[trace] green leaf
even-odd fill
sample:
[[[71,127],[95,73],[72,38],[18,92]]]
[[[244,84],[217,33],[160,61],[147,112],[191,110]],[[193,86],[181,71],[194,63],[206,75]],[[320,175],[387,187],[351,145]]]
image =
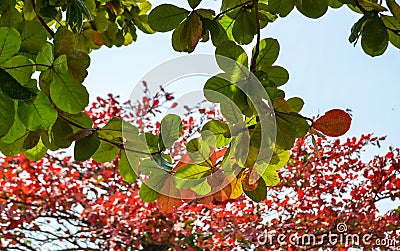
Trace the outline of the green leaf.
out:
[[[81,13],[82,13],[86,16],[88,20],[92,20],[93,18],[91,14],[91,12],[86,4],[86,2],[88,2],[89,1],[80,0],[76,0],[75,2],[79,9]],[[94,5],[93,7],[95,8],[95,4],[93,0],[91,4],[92,5]],[[90,8],[90,5],[89,6]]]
[[[382,20],[376,15],[371,16],[373,17],[368,18],[364,25],[361,39],[361,44],[363,49],[365,53],[371,56],[378,56],[383,54],[387,48],[389,39],[389,35],[385,26]]]
[[[210,172],[210,167],[206,166],[199,165],[193,164],[188,164],[186,165],[181,167],[175,172],[174,176],[174,180],[177,188],[180,189],[188,189],[201,183]]]
[[[156,31],[165,32],[175,29],[188,15],[190,12],[185,9],[169,4],[162,4],[153,9],[149,15],[148,21],[152,29]]]
[[[87,69],[89,67],[90,63],[90,58],[88,54],[82,51],[75,50],[68,54],[67,57],[68,67],[68,71],[74,78],[80,82],[83,82],[85,78],[86,78],[88,74]]]
[[[26,132],[25,134],[15,140],[14,142],[10,143],[5,143],[1,141],[0,142],[0,150],[4,155],[9,156],[14,156],[24,151],[23,146],[24,141],[28,134]]]
[[[145,202],[152,202],[158,199],[158,192],[154,190],[148,186],[144,183],[140,186],[139,195],[142,201]]]
[[[36,146],[38,143],[40,139],[40,132],[38,131],[30,131],[28,134],[28,135],[24,141],[23,148],[26,149],[30,149]]]
[[[351,33],[349,37],[349,42],[352,43],[357,43],[357,41],[361,34],[362,28],[364,24],[367,20],[367,18],[365,15],[359,19],[352,27],[351,29]]]
[[[13,99],[29,100],[33,98],[36,94],[27,88],[23,86],[7,72],[4,70],[0,68],[0,87],[1,91],[9,97]]]
[[[265,183],[264,179],[258,179],[258,184],[256,189],[252,191],[250,191],[244,190],[244,193],[251,199],[256,202],[260,202],[264,200],[265,200],[267,193],[267,187]]]
[[[200,163],[205,161],[209,159],[210,151],[209,145],[197,138],[196,138],[189,141],[186,146],[187,151],[189,156],[194,163]]]
[[[53,68],[57,73],[62,74],[66,74],[68,71],[67,56],[65,55],[59,55],[61,56],[57,57],[53,64]]]
[[[387,9],[381,5],[377,3],[367,0],[359,0],[359,4],[367,11],[375,11],[382,12],[387,11]]]
[[[293,9],[295,4],[295,0],[269,0],[268,2],[268,6],[271,13],[275,13],[280,15],[280,17],[284,17],[288,15]]]
[[[232,34],[236,42],[240,44],[247,44],[251,43],[253,39],[255,34],[257,34],[257,27],[256,23],[255,12],[249,11],[245,9],[241,9],[237,15],[236,15],[232,30]]]
[[[163,118],[161,122],[160,131],[159,144],[164,146],[166,148],[170,148],[174,143],[174,142],[178,140],[181,135],[182,131],[182,125],[181,118],[177,115],[173,114],[169,114]]]
[[[386,0],[387,5],[389,8],[394,17],[399,21],[400,21],[400,7],[396,2],[395,0]]]
[[[19,55],[13,57],[3,64],[2,65],[1,67],[5,70],[16,80],[21,84],[23,85],[27,83],[31,78],[33,71],[33,66],[31,61],[27,58],[23,56]]]
[[[134,182],[138,178],[137,173],[138,172],[137,168],[139,164],[138,163],[138,159],[137,157],[133,155],[129,155],[129,159],[128,161],[127,155],[125,151],[121,151],[120,158],[118,165],[120,173],[123,178],[126,182],[130,183]]]
[[[50,94],[51,98],[58,108],[64,111],[69,113],[74,114],[81,112],[85,108],[89,101],[89,96],[86,88],[70,75],[68,74],[59,74],[55,73],[53,77],[53,80],[50,85]]]
[[[80,129],[72,125],[75,124],[79,126],[79,127],[86,128],[92,128],[93,123],[91,119],[86,113],[82,112],[81,112],[77,114],[70,114],[64,113],[63,112],[62,117],[73,123],[73,124],[70,125],[73,126],[74,132],[75,132]]]
[[[279,44],[277,40],[272,38],[267,38],[260,41],[259,52],[259,56],[257,57],[256,64],[257,65],[256,69],[258,70],[262,70],[266,67],[270,66],[277,60],[279,53],[280,48]],[[255,48],[253,48],[253,57],[255,52]]]
[[[23,10],[24,14],[24,18],[29,21],[33,20],[36,16],[35,10],[34,9],[32,5],[32,1],[30,0],[24,0],[24,6]]]
[[[244,121],[243,115],[240,109],[233,101],[229,100],[226,101],[222,102],[221,101],[220,106],[221,112],[224,117],[230,122],[235,124],[240,122]]]
[[[279,175],[278,174],[276,170],[272,168],[268,167],[266,169],[261,176],[264,181],[266,186],[276,186],[280,181]]]
[[[49,129],[55,122],[57,118],[58,114],[56,110],[52,106],[48,98],[43,92],[39,92],[35,100],[32,102],[19,101],[18,110],[18,115],[20,119],[29,130],[34,131],[41,129]]]
[[[191,8],[194,9],[200,4],[202,0],[188,0],[188,2]]]
[[[8,97],[2,93],[0,91],[0,119],[1,123],[0,132],[0,138],[5,135],[6,135],[12,126],[14,122],[15,111],[14,106],[14,102]]]
[[[286,113],[276,112],[276,124],[277,128],[276,135],[276,144],[281,148],[287,150],[292,148],[296,138],[305,136],[304,135],[308,132],[309,126],[307,122],[304,118],[299,117],[299,114],[295,113]]]
[[[203,134],[202,135],[203,140],[210,142],[215,140],[216,147],[221,147],[229,144],[231,140],[230,135],[230,131],[228,125],[220,121],[216,120],[211,120],[203,126],[201,134]],[[206,131],[210,131],[212,133],[205,133]]]
[[[205,179],[200,183],[191,187],[191,191],[192,190],[197,193],[196,194],[200,196],[204,196],[210,193],[212,189],[210,185],[207,180],[208,179]]]
[[[318,18],[322,16],[327,12],[328,8],[328,0],[296,0],[296,6],[299,11],[304,15],[310,18]]]
[[[28,22],[24,22],[23,25],[21,36],[22,43],[21,46],[21,51],[24,52],[34,54],[36,55],[47,41],[47,33],[46,31],[40,23],[41,22],[35,21],[30,21]]]
[[[215,53],[217,62],[220,68],[226,72],[233,72],[235,68],[239,67],[235,64],[237,63],[244,66],[246,69],[248,66],[248,57],[246,53],[243,48],[232,41],[225,41],[225,42],[219,45],[216,49]],[[219,56],[225,57],[233,60],[233,62],[220,57]]]
[[[288,71],[284,68],[280,66],[269,66],[265,67],[263,72],[256,73],[259,79],[262,83],[264,87],[278,87],[283,85],[286,84],[289,79],[289,75]]]
[[[296,113],[300,112],[304,105],[304,101],[301,98],[295,97],[288,99],[287,102],[291,107],[293,112],[298,112]]]
[[[18,29],[20,29],[20,27],[22,23],[22,17],[21,13],[12,6],[10,6],[6,11],[1,13],[0,22],[0,27],[12,27]],[[12,4],[15,5],[15,4],[16,3]]]
[[[278,170],[285,166],[289,160],[290,156],[290,151],[288,150],[284,150],[279,148],[275,148],[272,156],[268,165],[275,170]]]
[[[97,133],[96,131],[92,131],[93,133],[83,138],[76,141],[75,144],[74,153],[74,157],[76,161],[84,161],[88,159],[96,152],[99,147],[100,143],[100,141],[98,138]]]
[[[71,126],[63,120],[58,118],[52,127],[50,134],[51,142],[55,145],[60,148],[67,148],[71,145],[72,141],[68,139],[70,138],[69,137],[73,135],[73,130]]]
[[[27,158],[33,161],[38,161],[43,158],[46,154],[48,149],[44,144],[40,138],[36,145],[30,149],[25,151],[24,154]]]
[[[119,151],[119,149],[115,146],[103,141],[101,141],[99,147],[95,153],[93,154],[92,159],[98,162],[110,162],[115,159]]]
[[[9,27],[1,27],[0,30],[0,64],[5,62],[15,55],[19,50],[21,46],[21,38],[19,33],[16,29]]]
[[[54,38],[54,49],[55,55],[59,56],[60,55],[65,54],[67,55],[71,53],[75,48],[76,43],[74,35],[71,31],[69,31],[67,27],[63,26],[60,26],[57,30],[57,31]]]
[[[181,52],[189,52],[189,53],[193,52],[202,36],[202,23],[199,15],[194,12],[182,23],[177,27],[173,33],[172,38],[172,43],[174,50]]]
[[[45,43],[42,47],[36,58],[36,63],[38,64],[42,64],[37,66],[37,69],[41,71],[45,71],[49,69],[53,64],[54,60],[53,50],[53,46],[49,43]]]
[[[329,7],[334,8],[339,8],[343,6],[343,2],[342,4],[339,0],[329,0],[328,3]]]
[[[6,114],[9,115],[13,114],[13,118],[14,117],[12,126],[9,129],[6,135],[1,138],[1,141],[7,144],[11,144],[19,138],[25,135],[26,131],[26,127],[24,125],[20,120],[16,111],[18,110],[18,102],[13,102],[14,106],[14,108],[8,107],[9,110],[4,110],[5,112],[9,111],[11,112]],[[5,127],[3,128],[7,128],[7,122],[4,122]],[[0,97],[4,95],[0,93]],[[13,113],[10,111],[14,111]]]

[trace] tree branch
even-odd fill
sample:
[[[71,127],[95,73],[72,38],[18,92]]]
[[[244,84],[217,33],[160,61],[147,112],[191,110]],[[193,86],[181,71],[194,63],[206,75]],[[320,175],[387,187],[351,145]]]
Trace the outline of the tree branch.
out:
[[[259,49],[261,37],[261,31],[259,15],[258,10],[258,0],[253,0],[253,4],[254,4],[256,20],[257,30],[257,39],[255,47],[254,56],[253,54],[252,59],[250,67],[250,71],[253,73],[255,73],[257,64],[257,59],[259,55]]]
[[[55,35],[54,31],[47,25],[47,24],[43,19],[36,11],[36,9],[35,0],[31,0],[32,6],[35,12],[38,19],[41,24],[46,30],[53,39]]]

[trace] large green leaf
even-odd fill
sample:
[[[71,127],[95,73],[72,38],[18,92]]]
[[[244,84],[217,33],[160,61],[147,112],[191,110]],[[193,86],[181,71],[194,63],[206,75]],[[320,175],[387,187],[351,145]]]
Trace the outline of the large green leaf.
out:
[[[137,157],[133,155],[129,155],[129,159],[128,161],[127,155],[125,151],[121,151],[120,158],[118,165],[121,176],[123,177],[126,182],[131,183],[135,181],[138,178],[137,173],[138,172],[137,167],[139,163],[138,164],[138,159]]]
[[[0,119],[1,123],[0,132],[0,137],[5,136],[12,126],[14,122],[14,113],[15,115],[14,103],[11,99],[2,93],[0,91]]]
[[[172,43],[174,50],[182,52],[193,52],[198,43],[201,38],[202,34],[202,23],[199,15],[194,12],[182,23],[177,27],[173,33],[172,38]]]
[[[87,69],[89,67],[90,63],[90,58],[88,54],[82,51],[74,50],[72,53],[68,54],[67,58],[68,68],[69,73],[77,80],[80,82],[83,82],[85,78],[86,78],[88,74]]]
[[[271,13],[275,13],[280,15],[280,17],[284,17],[288,15],[293,9],[295,4],[295,0],[269,0],[268,3],[268,7]]]
[[[232,41],[225,41],[218,46],[215,51],[217,63],[221,69],[228,73],[233,73],[237,67],[240,70],[244,70],[239,66],[241,65],[246,68],[248,67],[248,58],[246,53],[243,48]],[[223,58],[225,57],[229,59],[227,59]],[[227,60],[230,59],[232,60]]]
[[[0,89],[9,97],[14,99],[29,100],[33,98],[36,94],[27,88],[23,86],[14,78],[6,71],[0,68]]]
[[[385,25],[379,16],[374,15],[367,19],[364,25],[361,40],[361,44],[363,49],[365,53],[371,56],[378,56],[383,54],[387,48],[389,39],[389,35],[385,26]]]
[[[28,133],[26,133],[20,137],[16,138],[12,143],[5,143],[1,141],[0,142],[0,151],[5,155],[10,156],[14,156],[24,151],[23,145],[25,140],[28,135]]]
[[[178,189],[188,189],[199,184],[204,181],[206,176],[210,173],[210,167],[206,166],[199,165],[193,164],[189,164],[179,168],[175,173],[174,176],[174,180],[176,185]]]
[[[181,135],[182,131],[182,125],[181,118],[177,115],[173,114],[169,114],[163,118],[161,122],[160,133],[159,144],[165,147],[166,148],[168,148],[172,146],[176,140],[178,140]]]
[[[74,153],[74,157],[76,161],[84,161],[90,158],[97,150],[99,148],[100,142],[96,131],[93,131],[91,134],[83,138],[76,141],[75,144]]]
[[[51,67],[54,61],[53,48],[53,46],[49,43],[45,43],[42,47],[38,54],[36,58],[36,63],[38,64],[37,69],[40,71],[45,71],[49,69],[49,67]]]
[[[8,27],[1,27],[0,30],[0,64],[5,62],[8,60],[18,52],[21,46],[21,37],[19,33],[16,29]]]
[[[67,123],[63,120],[58,118],[52,127],[50,134],[51,142],[55,145],[60,148],[66,148],[70,146],[72,142],[69,138],[73,134],[73,130],[69,123]]]
[[[21,46],[21,51],[29,53],[36,54],[41,50],[42,46],[46,43],[47,39],[47,33],[43,26],[37,21],[30,21],[28,22],[24,22],[23,25],[21,36],[22,43]]]
[[[147,202],[152,202],[156,200],[157,200],[158,196],[159,193],[151,188],[145,183],[143,183],[140,188],[139,193],[139,195],[142,201]]]
[[[64,26],[60,26],[57,30],[57,31],[54,38],[54,51],[57,56],[64,54],[68,55],[68,54],[72,53],[75,48],[76,42],[74,35],[68,28]]]
[[[8,111],[14,111],[14,117],[12,126],[9,129],[6,135],[1,138],[1,141],[7,144],[10,144],[17,140],[19,138],[26,134],[26,128],[22,122],[20,120],[16,111],[18,110],[18,102],[13,102],[14,104],[14,109],[9,108],[11,109]],[[7,123],[4,124],[7,125]]]
[[[92,157],[93,159],[94,160],[98,162],[110,162],[115,159],[119,151],[119,149],[115,146],[106,142],[102,141],[101,140],[99,147]]]
[[[255,12],[244,9],[243,9],[236,15],[232,30],[232,34],[236,42],[240,44],[247,44],[251,43],[253,39],[255,34],[257,34],[257,27],[256,23]]]
[[[203,141],[197,138],[196,138],[189,141],[186,146],[187,151],[189,156],[194,163],[201,163],[208,160],[209,159],[210,151],[209,145],[207,144]]]
[[[318,18],[322,16],[327,12],[328,8],[328,0],[296,0],[296,6],[299,11],[304,15],[310,18]]]
[[[25,151],[24,154],[27,158],[33,161],[37,161],[44,157],[46,154],[48,149],[42,141],[40,138],[39,140],[35,146]]]
[[[3,64],[2,65],[3,69],[4,69],[16,80],[21,84],[23,85],[28,82],[31,78],[33,71],[33,66],[31,61],[27,58],[23,56],[19,55],[13,57]]]
[[[280,48],[279,44],[277,40],[272,38],[267,38],[260,41],[259,50],[259,54],[256,61],[257,69],[258,70],[266,70],[263,68],[270,66],[277,60],[279,53]],[[255,48],[253,48],[253,56],[255,52]]]
[[[70,75],[68,74],[60,74],[57,73],[53,75],[53,80],[50,85],[50,94],[51,98],[58,108],[66,112],[73,114],[79,113],[85,108],[89,101],[89,96],[86,88]]]
[[[169,31],[174,29],[188,16],[189,12],[185,9],[169,4],[162,4],[153,9],[149,15],[148,21],[152,29],[156,31],[164,32]]]
[[[281,148],[287,150],[292,148],[296,138],[303,137],[308,132],[309,128],[307,121],[296,113],[286,113],[276,112],[276,124],[277,128],[276,135],[276,144]]]
[[[35,100],[30,102],[20,101],[18,107],[18,115],[20,119],[29,130],[34,131],[41,129],[49,129],[55,122],[57,118],[58,114],[56,110],[52,106],[48,98],[43,92],[39,92]]]

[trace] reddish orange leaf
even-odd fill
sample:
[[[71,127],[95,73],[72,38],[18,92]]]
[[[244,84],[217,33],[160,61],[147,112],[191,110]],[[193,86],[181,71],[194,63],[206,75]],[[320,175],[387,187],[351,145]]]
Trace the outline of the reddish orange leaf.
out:
[[[344,134],[349,130],[352,119],[349,114],[342,110],[338,109],[334,109],[327,112],[313,123],[313,128],[319,131],[328,136],[335,137],[336,137],[340,136]]]
[[[170,197],[162,194],[159,194],[157,202],[160,212],[166,213],[170,213],[174,211],[173,210],[181,205],[181,199],[179,198]]]

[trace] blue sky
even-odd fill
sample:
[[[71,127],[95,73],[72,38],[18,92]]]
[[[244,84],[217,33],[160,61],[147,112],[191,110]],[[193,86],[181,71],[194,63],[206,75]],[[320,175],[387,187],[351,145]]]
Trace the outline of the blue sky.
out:
[[[397,130],[400,119],[400,82],[397,78],[399,68],[400,56],[399,50],[390,45],[388,49],[383,56],[372,58],[364,53],[359,44],[355,47],[347,41],[351,27],[361,16],[342,6],[341,10],[329,9],[328,13],[321,18],[316,20],[304,17],[295,10],[285,18],[279,19],[265,28],[262,32],[262,38],[270,37],[277,38],[281,47],[281,52],[276,64],[286,67],[290,74],[290,80],[284,87],[287,97],[297,96],[303,98],[305,104],[302,114],[308,116],[322,115],[325,111],[335,108],[352,109],[353,121],[350,131],[344,137],[358,136],[364,133],[373,133],[378,136],[388,135],[388,140],[383,145],[381,153],[385,152],[389,145],[400,146],[400,135]],[[91,64],[88,77],[85,82],[92,100],[97,96],[104,96],[108,93],[120,95],[122,100],[126,100],[134,87],[149,70],[166,61],[186,54],[174,52],[170,41],[172,32],[149,35],[139,33],[138,41],[127,47],[109,49],[105,48],[95,51],[91,55]],[[215,48],[209,43],[201,43],[194,53],[204,53],[213,54]],[[204,0],[199,7],[210,7],[218,10],[220,1]],[[185,1],[169,1],[179,6],[189,6]],[[151,1],[155,6],[168,1]],[[369,155],[378,153],[375,148]]]

